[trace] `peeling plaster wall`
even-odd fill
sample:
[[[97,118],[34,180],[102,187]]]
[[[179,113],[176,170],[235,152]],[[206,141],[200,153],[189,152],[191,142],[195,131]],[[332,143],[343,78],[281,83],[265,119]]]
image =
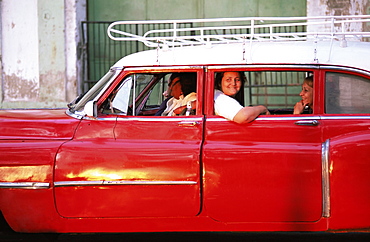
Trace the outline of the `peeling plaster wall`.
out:
[[[0,108],[41,108],[66,107],[66,103],[74,99],[77,94],[77,69],[78,63],[76,50],[78,43],[80,21],[86,19],[86,0],[0,0],[1,8],[0,21],[0,39],[1,83]],[[82,19],[76,17],[81,15]]]
[[[70,101],[74,100],[79,93],[82,91],[77,89],[81,86],[77,84],[82,81],[82,64],[81,53],[78,52],[79,43],[81,42],[81,21],[86,21],[86,0],[65,0],[65,33],[66,47],[65,51],[66,57],[66,100]]]
[[[77,17],[76,6],[76,1],[67,0],[65,3],[65,21],[66,37],[65,35],[66,43],[66,71],[65,75],[66,79],[66,100],[73,100],[77,94],[76,92],[77,86],[77,62],[76,64],[77,56],[77,51],[76,46],[78,45],[77,41],[78,41]]]
[[[66,102],[65,77],[65,59],[64,16],[64,0],[38,0],[38,22],[39,54],[39,74],[40,88],[38,101],[46,103],[53,102]]]
[[[3,91],[3,101],[37,101],[39,92],[39,78],[38,74],[39,66],[38,57],[37,14],[37,10],[33,6],[37,5],[37,0],[22,0],[16,1],[2,0],[2,12],[1,16],[2,26],[1,30],[2,46],[2,53],[3,71],[2,75]],[[17,9],[17,11],[11,11],[11,9]]]
[[[370,14],[370,0],[307,0],[307,16],[330,16],[353,15],[363,15]],[[352,23],[346,26],[347,30],[356,31],[369,31],[370,25],[369,23],[366,24]],[[318,26],[314,27],[310,27],[308,30],[313,32],[322,30],[323,27]]]
[[[355,15],[370,14],[369,0],[307,0],[307,16],[330,16],[351,15]]]

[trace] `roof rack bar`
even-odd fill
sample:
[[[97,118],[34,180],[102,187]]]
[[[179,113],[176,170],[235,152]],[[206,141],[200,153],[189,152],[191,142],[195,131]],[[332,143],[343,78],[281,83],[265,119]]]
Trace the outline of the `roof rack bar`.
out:
[[[351,24],[370,22],[370,15],[355,15],[353,16],[295,17],[284,17],[232,18],[202,19],[170,20],[146,21],[119,21],[111,23],[107,30],[108,35],[112,40],[131,41],[139,41],[150,47],[177,46],[210,44],[237,42],[241,43],[247,39],[255,41],[281,41],[304,40],[312,38],[330,39],[351,38],[359,40],[364,37],[370,37],[370,32],[358,31],[349,31]],[[137,24],[143,25],[154,24],[166,24],[173,27],[158,29],[150,29],[142,35],[138,35],[135,33],[130,33],[120,30],[119,27],[124,25]],[[238,23],[234,25],[228,25],[214,26],[215,23],[226,23]],[[193,27],[183,27],[179,24],[187,24],[192,23]],[[315,30],[308,29],[313,27]]]

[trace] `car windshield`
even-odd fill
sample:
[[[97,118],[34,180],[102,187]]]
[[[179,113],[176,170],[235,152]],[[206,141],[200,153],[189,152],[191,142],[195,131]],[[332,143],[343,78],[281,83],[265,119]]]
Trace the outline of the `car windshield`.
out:
[[[84,107],[88,101],[94,100],[102,91],[106,89],[109,85],[115,78],[120,72],[121,69],[110,69],[91,89],[84,94],[79,96],[72,102],[68,105],[69,108],[71,112],[79,112],[83,111]]]

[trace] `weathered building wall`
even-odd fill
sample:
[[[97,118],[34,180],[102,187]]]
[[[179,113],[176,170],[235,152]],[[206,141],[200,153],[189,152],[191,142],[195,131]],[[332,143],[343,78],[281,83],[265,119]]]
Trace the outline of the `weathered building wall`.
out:
[[[77,47],[80,22],[76,20],[79,12],[75,7],[86,1],[68,0],[1,0],[1,60],[2,66],[0,108],[56,107],[65,107],[67,102],[77,96]],[[85,6],[83,6],[83,13],[85,17]]]
[[[370,8],[368,0],[307,0],[307,16],[331,16],[352,15],[359,15],[370,14]]]
[[[21,0],[22,4],[19,4],[18,1],[2,1],[2,49],[2,93],[4,102],[23,101],[36,101],[39,93],[39,77],[38,72],[39,68],[38,55],[38,49],[37,22],[37,9],[33,7],[38,0]],[[11,9],[17,9],[17,11],[11,11]]]
[[[370,15],[370,0],[307,0],[307,16],[331,16],[354,15]],[[344,25],[345,31],[370,31],[370,23],[364,23],[366,24],[358,23],[352,23]],[[314,26],[310,26],[308,30],[312,32],[326,31],[330,31],[330,26],[321,26],[318,25]],[[337,26],[338,30],[341,31],[342,26]]]

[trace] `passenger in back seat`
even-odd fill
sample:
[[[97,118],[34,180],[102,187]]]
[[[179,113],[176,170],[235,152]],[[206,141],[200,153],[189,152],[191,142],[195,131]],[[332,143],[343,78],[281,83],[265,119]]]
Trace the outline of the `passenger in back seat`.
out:
[[[302,100],[296,103],[294,107],[294,111],[293,114],[312,114],[313,112],[313,76],[309,76],[304,79],[304,81],[302,85],[302,90],[299,95],[301,96]]]
[[[173,102],[168,101],[166,110],[162,114],[162,116],[168,116],[183,115],[186,110],[188,103],[191,107],[191,109],[195,109],[196,103],[196,73],[183,73],[178,76],[178,78],[174,79],[171,90],[171,93],[174,99]]]

